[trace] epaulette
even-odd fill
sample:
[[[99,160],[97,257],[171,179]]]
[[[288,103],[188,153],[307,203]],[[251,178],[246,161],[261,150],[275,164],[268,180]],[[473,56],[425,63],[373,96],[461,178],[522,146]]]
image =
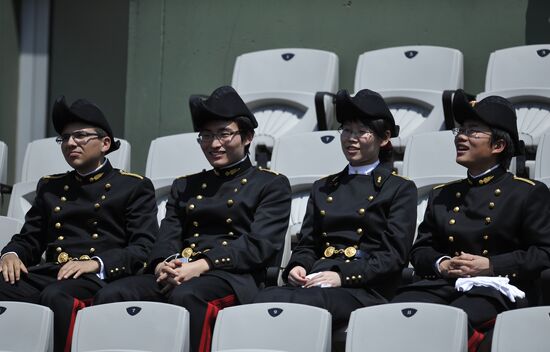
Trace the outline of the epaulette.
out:
[[[532,180],[525,178],[514,176],[514,180],[522,181],[531,185],[533,186],[537,185]]]
[[[402,175],[399,175],[396,171],[392,171],[392,173],[390,173],[394,176],[397,176],[406,180],[411,180],[407,177]]]
[[[143,178],[144,177],[138,174],[132,173],[127,172],[123,170],[119,170],[119,171],[121,175],[130,176],[137,178],[142,180]]]
[[[258,170],[267,172],[277,175],[281,174],[277,172],[270,169],[266,169],[260,166],[259,165]]]
[[[438,185],[432,188],[435,190],[435,189],[439,189],[448,185],[449,185],[462,182],[465,179],[461,179],[459,180],[451,181],[447,183]]]
[[[64,173],[62,173],[50,175],[43,176],[42,179],[46,180],[53,179],[58,179],[63,177],[67,175],[68,172]]]

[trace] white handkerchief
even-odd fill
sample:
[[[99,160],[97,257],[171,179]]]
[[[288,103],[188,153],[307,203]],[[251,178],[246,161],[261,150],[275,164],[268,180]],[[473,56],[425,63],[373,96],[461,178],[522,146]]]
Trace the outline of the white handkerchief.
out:
[[[464,278],[460,278],[456,280],[455,285],[455,289],[458,291],[468,291],[475,286],[491,287],[501,292],[501,293],[509,298],[511,302],[516,302],[516,298],[525,298],[525,293],[513,285],[509,284],[509,279],[505,277],[496,277],[478,276],[480,277]]]
[[[317,286],[323,288],[328,288],[332,287],[332,285],[328,283],[324,282],[321,282],[316,285]],[[320,272],[316,272],[318,273],[313,273],[306,276],[306,279],[310,280],[311,279],[312,279],[318,275],[322,273]],[[303,285],[302,287],[304,287]]]

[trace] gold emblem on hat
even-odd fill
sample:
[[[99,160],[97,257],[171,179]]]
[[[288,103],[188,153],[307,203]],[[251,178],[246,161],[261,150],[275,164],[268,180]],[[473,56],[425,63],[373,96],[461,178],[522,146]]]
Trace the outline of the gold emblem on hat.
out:
[[[193,254],[193,249],[189,247],[185,247],[187,248],[183,249],[181,253],[184,258],[190,258]]]
[[[65,252],[62,252],[58,255],[57,260],[60,264],[63,264],[69,261],[70,259],[69,254]]]

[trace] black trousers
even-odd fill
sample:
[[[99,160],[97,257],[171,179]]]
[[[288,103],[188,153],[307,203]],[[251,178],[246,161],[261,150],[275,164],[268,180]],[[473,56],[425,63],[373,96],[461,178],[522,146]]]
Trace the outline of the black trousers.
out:
[[[169,303],[186,308],[190,314],[190,346],[192,351],[210,351],[210,346],[215,320],[220,309],[237,304],[237,299],[231,286],[224,280],[216,276],[206,275],[194,278],[164,293],[153,274],[145,274],[118,280],[108,285],[97,294],[93,304],[101,304],[124,301],[153,301]]]
[[[40,304],[49,307],[54,313],[54,350],[57,352],[70,351],[73,326],[76,318],[77,311],[89,304],[97,291],[101,289],[102,285],[93,277],[88,274],[77,279],[57,280],[57,267],[53,267],[46,272],[42,271],[30,271],[28,275],[22,274],[21,280],[12,285],[8,282],[1,280],[0,285],[0,300],[9,301],[16,301]]]
[[[305,288],[290,286],[283,287],[269,287],[261,291],[255,298],[255,303],[272,302],[285,302],[309,305],[325,309],[331,313],[333,322],[333,329],[347,324],[352,311],[366,306],[355,298],[351,290],[344,288],[323,288],[317,287]],[[367,305],[373,305],[382,304],[387,302],[384,298],[376,294],[372,294],[372,304]]]

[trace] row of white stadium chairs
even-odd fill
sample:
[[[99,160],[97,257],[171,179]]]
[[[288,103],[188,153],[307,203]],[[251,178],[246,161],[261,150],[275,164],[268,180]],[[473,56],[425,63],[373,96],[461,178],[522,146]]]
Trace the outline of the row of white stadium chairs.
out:
[[[346,336],[346,352],[365,351],[399,352],[404,350],[434,352],[467,352],[467,317],[464,311],[448,306],[425,303],[397,303],[361,308],[351,314]],[[112,351],[157,352],[187,352],[189,348],[189,313],[184,308],[162,303],[136,301],[107,304],[85,308],[78,312],[73,334],[72,352]],[[217,316],[212,342],[212,352],[262,351],[315,352],[331,351],[332,320],[329,311],[315,307],[289,303],[261,303],[225,308]],[[53,329],[53,312],[48,308],[32,304],[15,302],[0,302],[0,329],[3,333],[0,348],[6,351],[52,351]],[[550,336],[547,332],[550,327],[550,305],[503,312],[497,316],[492,345],[492,352],[533,351],[546,351],[550,343]]]

